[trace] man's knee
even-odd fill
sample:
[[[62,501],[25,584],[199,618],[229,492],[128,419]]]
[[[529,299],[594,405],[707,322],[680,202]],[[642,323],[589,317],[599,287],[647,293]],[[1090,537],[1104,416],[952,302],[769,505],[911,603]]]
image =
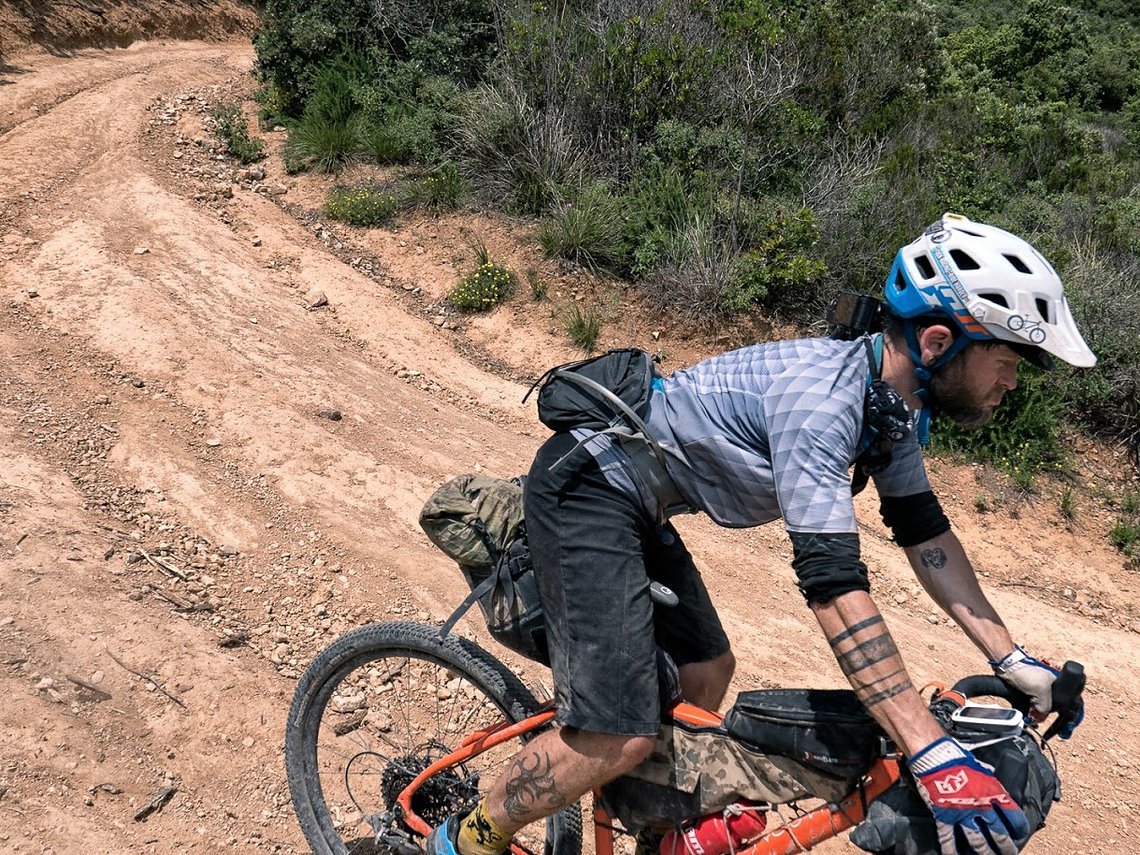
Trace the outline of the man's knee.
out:
[[[563,729],[563,738],[572,749],[580,754],[596,758],[606,769],[609,778],[616,777],[629,771],[649,757],[655,744],[655,736],[633,736],[592,732],[567,727]]]
[[[722,654],[710,660],[688,664],[680,668],[681,685],[684,698],[690,702],[709,710],[717,709],[724,697],[735,670],[736,660],[730,648]]]

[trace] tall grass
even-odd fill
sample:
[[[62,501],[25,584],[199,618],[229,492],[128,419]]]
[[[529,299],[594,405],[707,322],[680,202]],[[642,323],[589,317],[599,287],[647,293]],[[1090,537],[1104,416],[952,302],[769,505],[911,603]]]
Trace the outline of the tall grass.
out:
[[[337,173],[352,161],[359,149],[360,141],[358,126],[353,122],[333,122],[317,119],[308,119],[303,121],[290,134],[286,147],[286,160],[292,171],[310,170],[328,174]]]
[[[600,336],[602,325],[601,318],[597,310],[591,307],[584,310],[576,301],[567,312],[564,322],[564,328],[571,340],[585,352],[589,353],[593,350]]]
[[[615,271],[627,267],[627,249],[623,239],[623,214],[620,200],[613,197],[606,186],[600,183],[592,185],[579,194],[576,200],[556,203],[549,217],[540,224],[536,238],[549,257],[573,260],[596,271],[605,270]]]

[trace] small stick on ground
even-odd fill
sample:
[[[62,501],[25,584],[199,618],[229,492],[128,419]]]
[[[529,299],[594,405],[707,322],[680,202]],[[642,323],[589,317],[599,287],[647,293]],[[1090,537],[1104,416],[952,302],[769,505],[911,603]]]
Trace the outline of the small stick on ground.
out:
[[[144,550],[139,549],[138,552],[144,559],[159,569],[184,581],[187,581],[187,576],[174,565],[168,561],[156,556],[152,556]]]
[[[180,706],[186,709],[185,703],[179,698],[167,691],[159,681],[155,678],[135,670],[126,665],[107,649],[107,653],[110,658],[127,671],[141,679],[151,682],[159,691]]]
[[[81,679],[72,675],[65,675],[67,680],[85,690],[97,696],[102,700],[108,700],[112,699],[112,695],[104,690],[87,681]]]
[[[177,791],[177,787],[173,786],[163,788],[156,792],[149,802],[139,809],[134,815],[134,821],[144,821],[153,813],[161,810],[166,803],[170,800]]]

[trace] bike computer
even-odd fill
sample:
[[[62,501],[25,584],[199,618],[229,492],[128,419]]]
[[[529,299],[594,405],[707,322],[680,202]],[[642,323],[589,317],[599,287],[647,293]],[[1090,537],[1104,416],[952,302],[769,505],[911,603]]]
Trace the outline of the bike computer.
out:
[[[1017,710],[1001,706],[969,702],[963,706],[954,710],[950,715],[953,721],[974,729],[1008,732],[1020,730],[1024,725],[1024,715]]]

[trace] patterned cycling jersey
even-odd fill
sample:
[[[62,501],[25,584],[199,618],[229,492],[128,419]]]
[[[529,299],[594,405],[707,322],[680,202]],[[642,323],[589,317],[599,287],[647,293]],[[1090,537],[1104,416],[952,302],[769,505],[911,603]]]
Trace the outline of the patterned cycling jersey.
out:
[[[819,338],[759,344],[715,356],[658,381],[645,422],[667,456],[669,473],[680,494],[693,509],[705,512],[720,525],[734,527],[756,526],[782,517],[788,531],[811,533],[857,533],[848,471],[858,455],[863,428],[863,404],[869,376],[868,350],[862,341],[848,342]],[[913,434],[893,447],[891,465],[872,477],[881,496],[910,496],[930,490],[920,448]],[[612,466],[611,482],[628,489],[630,485]],[[599,457],[600,444],[591,449]]]

